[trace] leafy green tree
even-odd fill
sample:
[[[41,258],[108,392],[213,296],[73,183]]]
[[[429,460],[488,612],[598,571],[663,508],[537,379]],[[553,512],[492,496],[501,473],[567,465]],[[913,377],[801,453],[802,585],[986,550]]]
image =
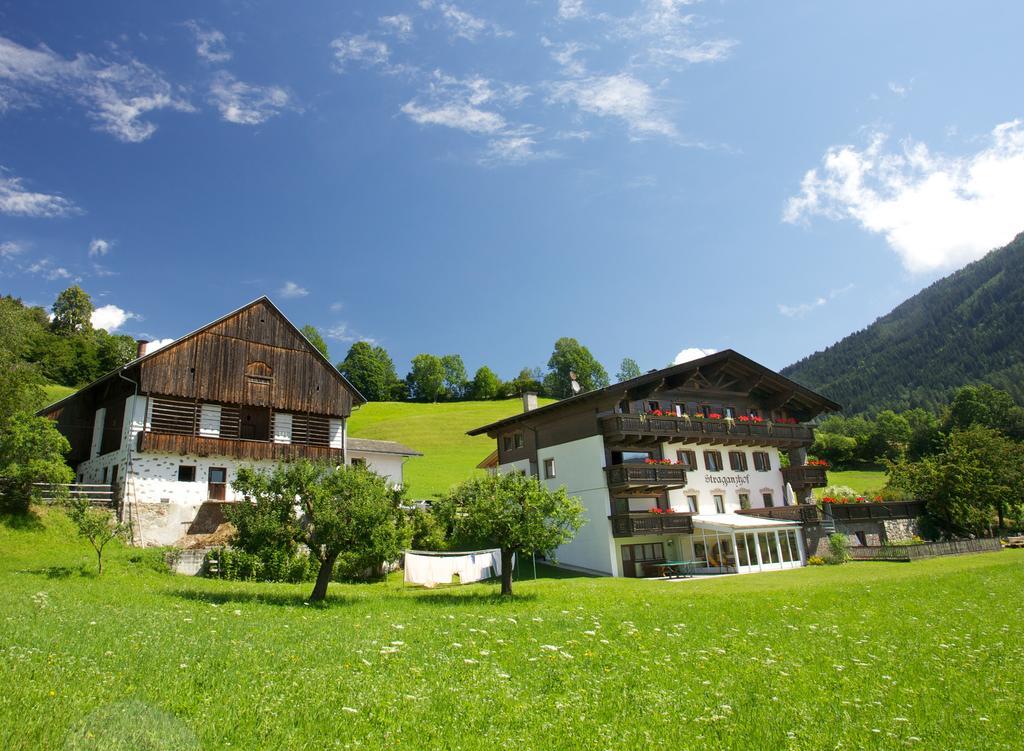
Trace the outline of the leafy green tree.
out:
[[[905,454],[911,436],[911,429],[908,421],[901,415],[897,414],[890,410],[885,410],[878,415],[864,445],[865,457],[872,461],[896,460]]]
[[[36,496],[34,485],[40,483],[64,484],[74,481],[74,474],[64,461],[64,456],[71,449],[67,439],[56,429],[51,421],[25,412],[16,412],[0,423],[0,500],[5,511],[25,513]]]
[[[1024,438],[1024,412],[1007,392],[997,389],[987,384],[976,386],[965,386],[958,390],[951,401],[944,423],[945,432],[965,429],[973,425],[980,425],[1001,431],[1017,439]]]
[[[832,433],[816,432],[814,442],[810,449],[810,453],[819,458],[828,461],[833,467],[840,468],[846,466],[853,461],[856,455],[857,447],[856,439],[843,435]]]
[[[436,402],[444,390],[445,376],[445,368],[441,358],[430,354],[419,354],[412,359],[412,368],[406,379],[408,384],[411,397],[418,400]]]
[[[255,509],[233,512],[233,516],[251,514],[255,521],[244,529],[255,531],[260,541],[291,539],[306,546],[320,565],[310,599],[311,603],[324,600],[338,560],[343,554],[349,561],[382,562],[396,559],[405,540],[405,529],[399,508],[400,495],[389,488],[386,480],[362,466],[333,467],[329,464],[301,461],[277,466],[269,473],[242,467],[231,486],[247,500],[240,507],[255,506]]]
[[[132,337],[125,335],[112,335],[101,329],[97,329],[93,334],[96,347],[96,356],[98,369],[93,378],[87,380],[93,380],[97,377],[118,368],[134,359],[137,353],[137,343]]]
[[[573,338],[564,337],[557,340],[548,363],[549,371],[544,380],[546,394],[558,398],[564,398],[572,395],[570,372],[574,372],[583,392],[609,386],[609,378],[604,368],[593,356],[588,349]]]
[[[106,545],[116,538],[123,537],[128,531],[128,526],[118,522],[112,511],[105,509],[93,508],[87,499],[79,499],[71,502],[68,515],[76,526],[79,536],[85,538],[92,546],[97,556],[98,572],[101,576],[103,572],[103,552]]]
[[[94,308],[90,297],[78,284],[66,289],[59,294],[52,307],[53,317],[51,325],[53,332],[64,335],[76,333],[88,332],[92,330],[91,318]]]
[[[910,428],[910,435],[907,447],[907,458],[913,462],[925,456],[933,454],[941,450],[943,437],[940,422],[936,415],[920,407],[903,412],[903,416],[907,421]]]
[[[340,372],[370,401],[385,401],[401,397],[396,392],[401,385],[392,360],[384,348],[361,340],[351,346],[344,360],[337,366]]]
[[[496,398],[501,392],[502,388],[501,382],[497,375],[487,366],[481,366],[476,372],[469,388],[469,392],[472,399],[479,400],[488,400]]]
[[[434,512],[430,509],[416,508],[409,513],[409,522],[411,545],[414,550],[433,551],[442,551],[447,549],[448,539],[445,528]]]
[[[489,475],[471,478],[451,490],[438,505],[438,513],[452,530],[456,541],[461,545],[500,547],[502,564],[501,595],[512,595],[512,573],[513,556],[534,553],[553,555],[557,547],[570,541],[584,522],[583,507],[577,498],[568,496],[564,487],[551,492],[535,478],[516,473]]]
[[[301,332],[306,338],[325,358],[329,358],[329,354],[327,344],[318,330],[313,326],[308,324],[301,327]]]
[[[619,371],[616,376],[617,381],[620,382],[639,377],[642,373],[636,361],[628,357],[623,359],[620,365]]]
[[[464,397],[468,383],[466,368],[460,354],[451,354],[440,357],[444,371],[444,387],[446,395],[449,400],[457,400]]]
[[[525,366],[514,379],[506,383],[502,395],[507,397],[520,395],[527,392],[531,392],[541,394],[545,396],[552,396],[544,391],[543,374],[540,368],[531,369]]]

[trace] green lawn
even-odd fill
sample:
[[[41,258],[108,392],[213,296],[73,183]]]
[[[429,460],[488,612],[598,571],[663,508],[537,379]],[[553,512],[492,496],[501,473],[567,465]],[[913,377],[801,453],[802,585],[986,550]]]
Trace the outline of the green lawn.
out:
[[[156,573],[150,553],[115,548],[103,578],[93,576],[91,552],[71,537],[66,520],[55,511],[34,527],[15,529],[0,520],[0,747],[6,750],[71,748],[278,749],[360,748],[573,749],[1020,749],[1024,653],[1024,550],[898,564],[862,563],[711,580],[676,582],[569,577],[517,582],[515,599],[502,603],[491,583],[433,591],[405,590],[398,579],[374,585],[332,585],[327,608],[303,605],[309,586],[234,583]],[[149,732],[165,741],[144,747],[139,738]]]
[[[74,387],[69,387],[57,384],[48,384],[44,386],[45,406],[60,400],[76,391]]]
[[[881,470],[850,470],[848,471],[831,471],[827,472],[829,484],[849,487],[858,493],[870,495],[882,490],[886,482],[886,473]],[[822,492],[819,488],[818,495]]]
[[[485,436],[472,438],[465,435],[466,431],[520,412],[523,404],[519,398],[499,401],[462,402],[433,404],[385,402],[369,403],[355,411],[349,421],[349,433],[354,437],[399,441],[423,453],[423,457],[412,458],[405,464],[405,477],[412,498],[430,498],[441,493],[472,474],[477,464],[496,448],[495,441]],[[551,400],[540,400],[543,405]]]

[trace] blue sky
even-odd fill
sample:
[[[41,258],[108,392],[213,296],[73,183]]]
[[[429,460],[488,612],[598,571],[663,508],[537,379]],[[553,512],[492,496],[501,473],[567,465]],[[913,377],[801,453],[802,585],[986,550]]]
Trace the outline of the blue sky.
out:
[[[46,306],[73,280],[91,293],[109,329],[159,340],[178,336],[264,293],[296,322],[321,328],[337,361],[355,338],[371,338],[389,348],[402,375],[417,352],[461,353],[471,371],[485,362],[505,377],[546,362],[555,338],[575,335],[614,373],[625,355],[647,368],[664,366],[685,348],[732,348],[779,368],[866,325],[917,290],[1024,231],[1024,110],[1019,79],[1024,6],[1011,3],[818,3],[549,0],[514,3],[413,0],[405,2],[262,3],[5,3],[0,18],[0,290]]]

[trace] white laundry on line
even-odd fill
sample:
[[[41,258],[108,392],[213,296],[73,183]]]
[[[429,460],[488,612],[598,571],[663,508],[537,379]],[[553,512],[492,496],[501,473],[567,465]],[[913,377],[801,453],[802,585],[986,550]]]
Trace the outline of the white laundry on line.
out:
[[[405,551],[405,584],[417,584],[429,587],[439,584],[451,583],[454,576],[458,573],[460,583],[465,584],[500,575],[502,570],[500,549],[451,553],[440,553],[421,551]],[[515,567],[515,555],[511,565]]]

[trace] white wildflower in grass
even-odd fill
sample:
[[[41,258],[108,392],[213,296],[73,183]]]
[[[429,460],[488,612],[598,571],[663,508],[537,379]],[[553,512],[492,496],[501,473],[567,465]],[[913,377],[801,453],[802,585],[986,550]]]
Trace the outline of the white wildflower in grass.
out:
[[[555,645],[545,644],[540,646],[542,650],[552,651],[557,652],[560,648]]]
[[[357,714],[358,710],[354,708],[343,706],[342,711],[353,714]]]
[[[478,661],[472,658],[464,658],[464,663],[469,664],[477,664]]]
[[[232,613],[236,616],[240,616],[242,613],[240,609],[235,609]]]

